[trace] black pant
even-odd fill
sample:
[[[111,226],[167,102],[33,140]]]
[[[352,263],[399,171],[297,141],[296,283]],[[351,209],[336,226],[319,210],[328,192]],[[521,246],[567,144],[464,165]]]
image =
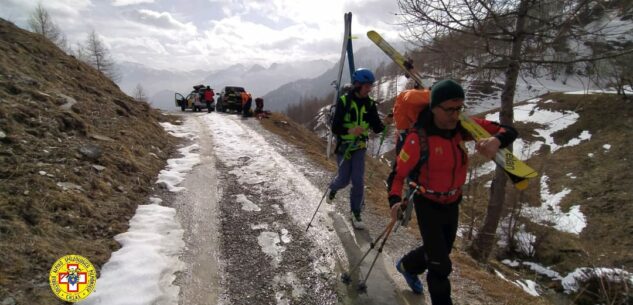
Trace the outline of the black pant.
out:
[[[206,101],[206,104],[208,112],[209,114],[211,111],[211,101]]]
[[[402,265],[406,271],[412,274],[421,274],[428,269],[427,277],[428,289],[433,305],[452,305],[451,294],[451,286],[448,277],[452,270],[452,263],[449,257],[457,232],[460,199],[454,203],[448,204],[442,204],[436,203],[424,197],[416,195],[414,198],[416,214],[423,242],[423,246],[417,248],[406,254],[402,260]]]
[[[249,99],[244,105],[242,109],[243,114],[243,117],[247,117],[251,116],[251,113],[250,113],[252,101],[250,100]]]

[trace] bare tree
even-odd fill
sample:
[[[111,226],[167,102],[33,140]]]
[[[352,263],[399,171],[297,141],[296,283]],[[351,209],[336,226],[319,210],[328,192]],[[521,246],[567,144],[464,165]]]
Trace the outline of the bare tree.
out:
[[[61,31],[58,26],[54,23],[50,15],[47,10],[43,7],[41,3],[38,3],[37,7],[33,11],[28,21],[29,26],[33,32],[43,35],[45,37],[55,44],[64,51],[68,51],[68,46],[65,35]]]
[[[633,52],[633,47],[614,47],[604,52],[587,54],[579,52],[573,56],[560,56],[568,50],[567,43],[571,40],[581,43],[599,35],[608,35],[604,28],[596,27],[588,29],[584,26],[591,21],[597,10],[604,12],[603,2],[588,0],[509,0],[501,1],[479,0],[399,0],[399,5],[407,27],[409,40],[442,56],[443,69],[439,71],[443,76],[456,77],[467,75],[476,75],[484,70],[494,70],[498,73],[503,72],[505,79],[501,92],[501,100],[500,123],[511,126],[513,121],[513,102],[518,78],[521,71],[531,66],[556,65],[569,65],[596,61],[602,59],[613,58]],[[486,261],[494,247],[495,235],[504,206],[507,177],[501,168],[497,168],[491,188],[490,198],[484,223],[471,248],[471,254],[480,261]]]
[[[144,89],[141,85],[142,84],[137,84],[137,86],[136,86],[133,94],[133,98],[138,102],[148,102],[148,98]]]
[[[92,30],[88,36],[83,52],[85,52],[86,58],[88,63],[100,72],[112,80],[116,82],[119,78],[118,72],[116,70],[114,62],[111,58],[110,52],[103,42],[99,37],[95,30]]]

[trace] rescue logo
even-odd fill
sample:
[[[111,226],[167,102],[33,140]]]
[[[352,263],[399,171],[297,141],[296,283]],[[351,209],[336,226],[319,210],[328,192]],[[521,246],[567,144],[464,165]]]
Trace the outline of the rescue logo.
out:
[[[95,289],[97,276],[95,268],[89,260],[82,256],[78,255],[66,255],[56,261],[51,268],[49,275],[49,284],[54,294],[63,301],[76,302],[83,300]]]

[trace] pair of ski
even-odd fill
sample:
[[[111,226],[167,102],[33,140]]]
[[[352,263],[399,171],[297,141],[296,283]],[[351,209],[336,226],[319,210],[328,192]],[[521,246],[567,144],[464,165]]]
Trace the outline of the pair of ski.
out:
[[[537,177],[537,172],[526,164],[513,155],[513,153],[507,149],[500,149],[495,156],[494,161],[497,165],[503,168],[517,189],[522,190],[528,186],[528,179]],[[415,80],[418,84],[422,84],[422,78],[419,72],[415,71],[411,62],[406,59],[403,55],[396,50],[388,43],[375,31],[369,31],[367,34],[368,38],[373,42],[401,68],[408,75]],[[487,138],[491,136],[486,130],[470,118],[462,113],[460,113],[460,117],[461,125],[472,135],[475,140],[479,140]]]

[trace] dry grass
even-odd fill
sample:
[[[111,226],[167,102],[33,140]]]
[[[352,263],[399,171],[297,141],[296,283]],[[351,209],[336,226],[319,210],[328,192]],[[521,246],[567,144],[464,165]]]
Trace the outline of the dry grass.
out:
[[[127,229],[128,223],[138,204],[144,203],[153,186],[153,182],[172,150],[176,140],[166,134],[157,122],[170,119],[143,103],[137,103],[120,91],[114,83],[87,65],[65,54],[55,46],[38,35],[22,30],[0,19],[0,130],[7,135],[0,140],[0,272],[0,301],[11,295],[19,304],[53,304],[60,303],[48,288],[48,271],[55,260],[66,254],[79,254],[87,257],[98,269],[119,246],[112,238]],[[103,152],[101,157],[92,160],[80,154],[79,148],[87,144],[98,145]],[[58,186],[59,182],[75,183],[82,190],[64,190]],[[68,102],[60,93],[71,97],[77,101],[72,107],[60,107]],[[96,170],[93,165],[106,167],[101,171]]]

